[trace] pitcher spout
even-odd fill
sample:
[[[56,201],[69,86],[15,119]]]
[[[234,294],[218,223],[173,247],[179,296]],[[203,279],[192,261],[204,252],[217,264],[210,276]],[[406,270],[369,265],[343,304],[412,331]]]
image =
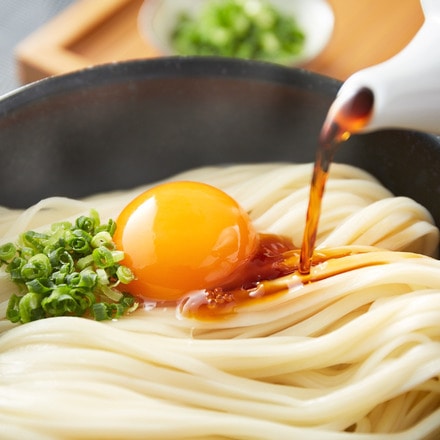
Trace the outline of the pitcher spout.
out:
[[[384,62],[356,72],[345,81],[327,115],[326,123],[336,120],[343,107],[347,107],[347,103],[355,101],[358,94],[367,91],[371,92],[372,100],[371,111],[364,124],[350,129],[350,133],[361,133],[390,128],[408,129],[440,134],[440,0],[421,0],[425,18],[424,22],[419,31],[407,46],[395,56]]]

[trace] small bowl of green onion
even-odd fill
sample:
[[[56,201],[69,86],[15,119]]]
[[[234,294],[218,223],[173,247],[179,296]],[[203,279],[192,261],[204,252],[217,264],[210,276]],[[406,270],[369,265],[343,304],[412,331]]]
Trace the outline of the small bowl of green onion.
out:
[[[325,47],[332,34],[334,21],[333,11],[325,0],[146,0],[139,11],[139,28],[142,36],[163,56],[177,55],[206,56],[219,56],[267,61],[290,66],[298,66],[316,57]]]

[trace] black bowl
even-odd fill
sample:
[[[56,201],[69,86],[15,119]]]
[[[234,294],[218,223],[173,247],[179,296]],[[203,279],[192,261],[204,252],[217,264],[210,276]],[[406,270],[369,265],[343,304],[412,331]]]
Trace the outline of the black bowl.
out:
[[[188,58],[163,58],[105,65],[36,82],[0,99],[0,156],[4,163],[0,176],[0,205],[22,208],[34,203],[44,197],[58,195],[79,197],[102,191],[128,188],[160,179],[189,168],[213,164],[276,161],[306,162],[314,160],[319,132],[327,111],[341,84],[335,80],[302,70],[243,60]],[[372,173],[395,194],[412,197],[430,210],[440,226],[440,140],[432,135],[407,131],[391,130],[353,137],[337,151],[335,160],[359,166]]]

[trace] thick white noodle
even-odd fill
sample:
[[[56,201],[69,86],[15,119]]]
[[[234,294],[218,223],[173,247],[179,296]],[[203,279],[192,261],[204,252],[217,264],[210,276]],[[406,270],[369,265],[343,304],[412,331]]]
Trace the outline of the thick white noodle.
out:
[[[333,164],[328,182],[318,237],[319,248],[349,248],[353,253],[312,268],[312,283],[303,284],[295,274],[273,282],[281,292],[269,300],[241,305],[233,317],[207,322],[187,319],[172,307],[144,308],[120,320],[106,323],[71,317],[51,318],[15,327],[4,318],[8,299],[16,287],[2,270],[0,277],[0,439],[30,438],[35,439],[251,439],[398,440],[435,439],[440,437],[440,264],[435,258],[439,236],[428,211],[410,199],[394,196],[364,171],[345,165]],[[172,178],[204,181],[225,190],[246,207],[258,231],[289,235],[299,247],[302,240],[312,164],[262,164],[202,168]],[[0,210],[1,242],[15,240],[20,231],[46,228],[56,220],[73,219],[95,207],[104,219],[116,216],[125,204],[147,187],[129,191],[97,195],[81,201],[59,198],[46,199],[25,211]]]

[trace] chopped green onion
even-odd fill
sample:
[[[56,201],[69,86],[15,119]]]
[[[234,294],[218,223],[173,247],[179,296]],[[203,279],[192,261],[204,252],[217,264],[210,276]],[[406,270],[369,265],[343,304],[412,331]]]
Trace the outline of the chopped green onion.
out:
[[[20,322],[21,318],[21,315],[19,309],[19,304],[22,298],[23,297],[21,297],[14,294],[10,297],[8,304],[8,306],[6,312],[6,318],[13,323],[15,323]]]
[[[92,313],[95,320],[100,321],[106,320],[110,319],[106,304],[102,303],[98,303],[93,305],[92,309]]]
[[[96,219],[92,217],[82,216],[80,216],[80,217],[76,219],[75,224],[77,228],[86,232],[93,232],[94,229],[96,225]]]
[[[115,221],[113,219],[109,219],[107,224],[103,224],[96,227],[95,231],[95,235],[96,234],[102,231],[107,231],[113,237],[114,234],[117,226]]]
[[[114,261],[115,262],[119,262],[123,260],[124,258],[124,253],[123,251],[115,250],[113,251],[112,252],[112,257]]]
[[[102,285],[108,285],[110,284],[109,277],[107,273],[104,269],[100,268],[96,269],[96,274],[98,278],[98,282]]]
[[[84,313],[84,312],[73,296],[69,293],[71,289],[67,286],[58,286],[53,290],[52,290],[51,294],[43,299],[41,305],[47,315],[52,316],[62,316],[72,314],[80,314]]]
[[[171,42],[176,52],[182,55],[212,55],[264,60],[288,65],[304,48],[305,36],[293,17],[276,8],[268,0],[211,0],[205,2],[199,15],[194,18],[183,12],[178,18],[171,35]]]
[[[105,285],[102,285],[101,287],[101,291],[105,296],[113,301],[117,302],[121,300],[123,296],[124,295],[120,292],[109,287]]]
[[[52,251],[48,254],[52,267],[56,268],[60,268],[67,265],[71,267],[75,266],[74,265],[74,261],[72,256],[67,249],[63,248],[64,247],[60,247],[55,250]]]
[[[20,235],[20,237],[23,244],[23,245],[34,249],[39,252],[42,252],[44,248],[44,242],[48,239],[48,235],[32,231],[28,231]]]
[[[50,275],[52,271],[52,267],[49,258],[44,254],[40,253],[31,257],[21,268],[21,275],[22,279],[26,281],[41,278],[46,278]]]
[[[136,278],[130,268],[121,265],[117,268],[116,275],[119,281],[124,284],[128,284]]]
[[[93,265],[94,261],[93,255],[91,254],[89,254],[79,259],[76,264],[79,270],[82,270],[89,266]]]
[[[48,233],[28,231],[20,235],[18,243],[6,243],[0,247],[0,264],[6,264],[6,271],[14,282],[20,286],[21,294],[14,294],[10,297],[6,313],[7,318],[14,323],[24,323],[52,316],[91,316],[98,320],[119,318],[125,313],[130,313],[136,309],[138,304],[132,296],[114,289],[120,283],[126,284],[134,279],[133,272],[120,263],[124,258],[124,253],[116,249],[112,238],[117,224],[112,220],[100,225],[99,214],[92,209],[90,216],[80,216],[74,223],[66,222],[53,223]]]
[[[0,263],[2,262],[4,263],[8,263],[13,259],[16,254],[16,248],[14,244],[12,243],[7,243],[1,246],[0,247]]]
[[[100,231],[93,237],[91,241],[91,245],[95,248],[97,248],[101,246],[112,248],[114,247],[113,240],[112,242],[112,237],[108,231]]]
[[[98,248],[94,249],[92,254],[94,259],[94,261],[97,267],[104,268],[110,267],[124,258],[124,253],[121,251],[110,251],[106,246],[101,246]]]
[[[99,321],[111,319],[116,319],[122,316],[126,311],[133,312],[137,308],[138,304],[131,296],[124,295],[119,303],[109,303],[103,302],[92,305],[92,313],[95,319],[95,320]]]
[[[84,255],[89,253],[91,247],[90,243],[92,239],[91,235],[85,231],[81,229],[75,229],[66,233],[67,247],[71,249],[75,253]]]
[[[44,299],[43,295],[32,292],[27,292],[21,299],[18,305],[18,309],[20,314],[20,322],[25,323],[30,322],[44,317],[44,311],[41,305],[41,301]]]
[[[114,262],[112,253],[109,249],[104,246],[99,247],[93,250],[93,254],[94,261],[97,267],[102,268],[104,268],[112,266],[115,262]]]
[[[97,300],[92,290],[84,288],[75,288],[70,290],[70,294],[78,303],[83,314],[85,314]]]
[[[34,279],[25,283],[27,287],[29,292],[32,292],[40,294],[47,294],[53,290],[55,286],[55,283],[51,280],[47,278],[43,278],[39,279]]]
[[[8,265],[6,269],[6,270],[10,275],[11,279],[18,282],[20,281],[24,281],[22,278],[21,274],[21,270],[25,263],[26,263],[26,259],[18,256],[16,256]]]

